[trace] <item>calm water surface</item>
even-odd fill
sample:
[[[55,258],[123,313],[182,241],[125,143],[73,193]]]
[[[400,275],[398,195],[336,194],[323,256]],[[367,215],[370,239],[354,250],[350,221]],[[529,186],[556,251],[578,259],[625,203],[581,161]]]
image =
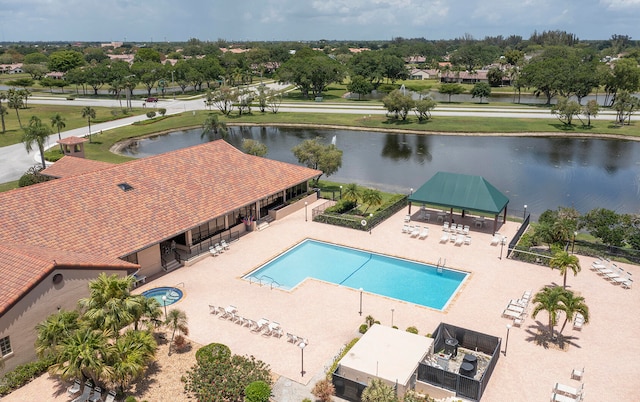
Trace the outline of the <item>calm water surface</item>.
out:
[[[600,206],[623,213],[638,213],[640,202],[640,142],[613,140],[513,137],[472,137],[437,135],[392,134],[359,131],[302,129],[263,127],[229,127],[229,142],[240,149],[243,138],[259,140],[268,146],[268,158],[298,164],[290,149],[305,139],[320,137],[327,143],[335,141],[337,147],[344,151],[342,168],[329,178],[334,181],[349,183],[353,182],[387,191],[408,193],[410,188],[416,189],[438,171],[444,171],[483,176],[510,198],[509,211],[522,211],[524,204],[534,215],[559,206],[572,206],[584,213]],[[201,139],[201,129],[192,129],[141,140],[123,153],[137,157],[144,157],[206,142],[207,138]]]

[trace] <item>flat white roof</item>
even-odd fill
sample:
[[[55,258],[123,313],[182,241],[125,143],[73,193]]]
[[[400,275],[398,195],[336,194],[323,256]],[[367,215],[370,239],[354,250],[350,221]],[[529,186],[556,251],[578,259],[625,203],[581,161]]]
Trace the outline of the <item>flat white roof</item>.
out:
[[[428,353],[433,342],[431,338],[384,326],[375,323],[340,361],[342,367],[361,372],[370,376],[386,380],[392,383],[398,382],[399,384],[406,385],[416,369],[419,363]]]

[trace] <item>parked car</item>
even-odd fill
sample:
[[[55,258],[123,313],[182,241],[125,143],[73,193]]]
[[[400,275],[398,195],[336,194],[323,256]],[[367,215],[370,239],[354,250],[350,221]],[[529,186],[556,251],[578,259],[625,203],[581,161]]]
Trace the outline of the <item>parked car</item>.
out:
[[[150,103],[151,102],[157,103],[158,102],[158,98],[156,97],[148,97],[146,100],[146,102]]]

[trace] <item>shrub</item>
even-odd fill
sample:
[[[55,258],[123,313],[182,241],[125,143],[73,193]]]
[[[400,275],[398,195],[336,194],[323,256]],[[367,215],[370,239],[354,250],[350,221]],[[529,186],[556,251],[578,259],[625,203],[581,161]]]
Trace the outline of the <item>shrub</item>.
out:
[[[269,385],[263,381],[254,381],[248,385],[245,389],[245,402],[268,402],[271,395],[271,389]]]
[[[417,334],[419,333],[418,329],[414,326],[411,326],[407,328],[406,331],[407,332],[415,334]]]
[[[393,91],[394,90],[399,89],[399,85],[395,84],[382,84],[377,88],[378,92],[389,93]]]
[[[164,116],[166,113],[166,108],[160,108],[159,107],[158,112],[161,116]]]
[[[65,98],[68,100],[73,100],[75,99],[75,95],[69,95]]]
[[[367,329],[368,331],[369,326],[366,324],[361,324],[359,328],[359,332],[362,334],[366,333]]]
[[[40,172],[42,170],[41,166],[35,166],[28,169],[23,176],[19,179],[19,184],[18,182],[19,187],[24,187],[35,184],[47,181],[50,179],[47,176],[41,175]]]
[[[332,382],[327,379],[324,379],[317,382],[314,386],[311,392],[316,397],[322,402],[329,402],[332,400],[332,396],[335,395],[335,388]]]
[[[47,370],[53,363],[53,358],[46,358],[43,359],[17,366],[14,370],[7,372],[0,380],[0,396],[6,395],[12,391],[21,387],[34,379]]]
[[[62,158],[64,155],[58,146],[45,151],[45,160],[51,162],[55,162]]]
[[[128,396],[125,400],[125,402],[137,402],[137,399],[133,396]]]
[[[338,213],[338,214],[347,212],[355,208],[357,205],[355,201],[347,200],[344,199],[339,201],[335,205],[326,209],[326,212]]]
[[[332,373],[337,369],[338,363],[349,351],[359,340],[361,338],[354,338],[343,348],[342,352],[337,355],[334,359],[332,366],[329,369],[326,374],[326,378],[329,380],[333,379],[332,378]]]
[[[212,343],[207,345],[200,348],[196,353],[196,361],[200,363],[209,361],[224,360],[228,359],[231,355],[231,351],[229,347],[223,344],[216,343]]]
[[[156,113],[155,111],[148,111],[146,114],[146,115],[148,118],[152,118],[155,117]]]

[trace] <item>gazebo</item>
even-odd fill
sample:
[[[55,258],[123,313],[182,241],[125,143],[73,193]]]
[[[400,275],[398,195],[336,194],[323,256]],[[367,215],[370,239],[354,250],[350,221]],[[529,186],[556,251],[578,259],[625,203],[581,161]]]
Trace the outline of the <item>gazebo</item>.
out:
[[[494,232],[496,232],[498,215],[503,211],[503,221],[506,221],[507,207],[509,199],[484,178],[481,176],[477,176],[444,172],[438,172],[408,197],[410,215],[412,203],[427,204],[450,209],[450,219],[452,220],[453,209],[461,209],[463,217],[466,210],[494,214]]]

